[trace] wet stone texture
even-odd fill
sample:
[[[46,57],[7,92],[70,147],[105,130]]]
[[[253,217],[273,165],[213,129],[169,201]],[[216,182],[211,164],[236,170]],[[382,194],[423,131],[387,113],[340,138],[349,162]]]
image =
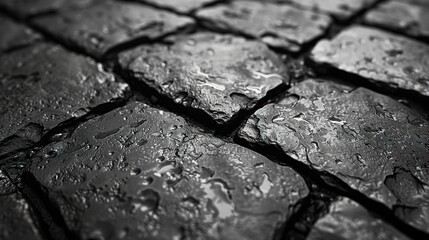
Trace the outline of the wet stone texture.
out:
[[[17,48],[26,46],[31,44],[41,39],[41,36],[25,26],[19,24],[15,22],[0,14],[0,27],[5,34],[0,35],[0,53],[6,51],[10,51]]]
[[[224,31],[242,34],[260,39],[270,46],[283,49],[294,52],[299,51],[302,46],[322,35],[330,25],[331,21],[330,17],[322,14],[306,10],[302,10],[286,5],[281,5],[252,1],[234,1],[229,4],[221,4],[197,11],[196,16],[200,19],[204,21],[204,24],[212,28]]]
[[[270,104],[257,111],[247,122],[244,128],[240,130],[239,136],[251,143],[277,145],[289,156],[318,170],[326,171],[340,178],[353,188],[393,208],[398,216],[418,228],[429,232],[429,191],[428,187],[429,179],[428,165],[429,141],[429,123],[420,116],[400,103],[390,98],[363,88],[352,89],[337,84],[312,80],[307,80],[290,89],[290,94],[277,104]]]
[[[330,14],[334,16],[339,19],[344,20],[349,18],[353,16],[362,10],[368,7],[376,2],[376,0],[327,0],[319,1],[321,0],[273,0],[271,1],[284,2],[288,2],[310,9]]]
[[[408,238],[403,235],[398,231],[389,225],[374,217],[358,204],[347,198],[343,198],[331,204],[330,208],[328,213],[316,222],[309,234],[307,240],[335,239],[352,240],[365,240],[369,239],[386,240],[407,240]]]
[[[144,2],[145,2],[149,4],[152,4],[159,7],[173,10],[174,11],[184,14],[186,14],[196,10],[208,4],[210,4],[218,1],[220,0],[138,0]]]
[[[115,47],[119,47],[130,42],[141,39],[151,40],[159,38],[178,30],[192,25],[193,21],[191,18],[180,16],[170,12],[155,9],[151,7],[136,3],[126,2],[107,2],[82,10],[64,12],[59,15],[36,18],[33,22],[39,27],[60,40],[72,46],[77,47],[96,58],[101,58]]]
[[[381,4],[373,10],[367,13],[365,17],[365,22],[368,24],[377,26],[389,29],[403,33],[413,36],[421,38],[425,38],[429,39],[429,6],[422,6],[410,4],[405,3],[397,1],[392,1]]]
[[[323,40],[318,43],[311,53],[311,59],[317,64],[325,65],[326,64],[340,70],[360,76],[378,85],[402,90],[425,97],[429,96],[429,46],[422,43],[382,31],[371,28],[358,26],[354,26],[342,32],[332,40]]]
[[[123,69],[129,72],[134,78],[147,84],[180,104],[204,111],[218,124],[228,123],[239,111],[250,109],[270,92],[285,83],[288,79],[285,67],[280,58],[261,43],[227,35],[221,35],[201,33],[180,40],[171,46],[159,45],[140,47],[124,53],[120,57],[120,63]]]
[[[37,15],[55,12],[60,11],[66,11],[74,9],[82,9],[95,4],[106,0],[0,0],[0,7],[4,8],[20,17],[21,18],[26,18],[31,17]]]
[[[83,115],[91,108],[124,97],[129,88],[126,84],[117,82],[112,74],[103,71],[100,66],[88,58],[69,53],[60,47],[45,43],[40,43],[5,54],[0,55],[0,140],[13,134],[19,129],[27,125],[31,132],[39,132],[52,127],[65,120]],[[38,137],[30,137],[33,139]]]
[[[423,6],[428,6],[429,8],[429,1],[425,0],[393,0],[399,2],[404,2],[413,4]]]
[[[302,178],[289,168],[275,164],[264,157],[243,147],[225,142],[198,132],[190,127],[183,119],[172,114],[151,108],[141,103],[132,103],[126,106],[91,120],[79,126],[70,137],[60,142],[48,144],[33,159],[29,170],[46,189],[50,199],[58,206],[69,228],[83,239],[271,239],[276,227],[294,212],[292,205],[307,195],[308,191]]]
[[[20,239],[39,240],[44,239],[39,232],[38,227],[33,218],[33,214],[32,210],[27,202],[18,191],[2,170],[0,170],[0,239]]]

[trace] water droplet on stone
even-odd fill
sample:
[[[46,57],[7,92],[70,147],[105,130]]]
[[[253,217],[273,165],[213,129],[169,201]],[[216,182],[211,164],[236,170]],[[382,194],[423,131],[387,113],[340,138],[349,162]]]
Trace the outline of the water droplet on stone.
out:
[[[131,171],[131,175],[139,175],[140,174],[142,170],[139,168],[133,168]]]

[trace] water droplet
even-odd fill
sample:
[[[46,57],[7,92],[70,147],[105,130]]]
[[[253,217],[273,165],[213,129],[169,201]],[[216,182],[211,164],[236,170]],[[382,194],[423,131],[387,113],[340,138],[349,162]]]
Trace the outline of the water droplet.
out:
[[[323,102],[319,99],[317,99],[313,101],[314,105],[316,105],[316,110],[322,111],[325,110]]]
[[[341,125],[341,126],[346,124],[346,122],[334,116],[333,116],[328,119],[328,120],[335,124]]]
[[[120,128],[116,128],[118,129],[114,129],[106,132],[101,132],[95,135],[94,138],[97,139],[103,139],[108,137],[118,132],[119,132]]]
[[[208,51],[207,51],[209,56],[214,56],[215,54],[214,50],[210,48],[209,47]]]
[[[207,181],[208,179],[212,178],[215,173],[213,170],[205,167],[201,167],[201,173],[200,178]]]
[[[273,123],[279,123],[285,120],[285,118],[278,115],[277,115],[273,117],[272,120]]]
[[[342,160],[338,159],[336,159],[335,162],[337,164],[341,164],[344,162]]]
[[[151,189],[145,189],[140,191],[139,192],[137,198],[133,199],[132,199],[131,203],[132,207],[132,212],[139,211],[144,212],[155,211],[158,207],[160,197],[159,193]]]
[[[318,142],[313,141],[312,143],[311,141],[311,143],[316,150],[316,151],[320,151],[320,148]]]
[[[254,168],[263,168],[264,167],[264,163],[263,162],[259,162],[259,163],[254,164]]]
[[[214,212],[215,217],[220,217],[218,218],[224,219],[230,217],[234,215],[234,205],[230,198],[229,191],[226,183],[222,180],[218,179],[215,179],[201,185],[206,195],[209,199],[211,200],[207,202],[207,207]]]
[[[263,180],[260,186],[259,187],[260,191],[265,195],[269,193],[270,190],[273,185],[273,184],[270,180],[269,175],[266,173],[264,173],[263,178]]]
[[[141,181],[141,185],[146,186],[150,185],[155,180],[150,176],[145,176]]]
[[[355,156],[357,161],[361,164],[366,165],[366,164],[362,156],[360,155],[362,154],[356,153]]]
[[[137,168],[133,168],[131,171],[131,175],[138,175],[143,171],[141,169],[136,167]]]

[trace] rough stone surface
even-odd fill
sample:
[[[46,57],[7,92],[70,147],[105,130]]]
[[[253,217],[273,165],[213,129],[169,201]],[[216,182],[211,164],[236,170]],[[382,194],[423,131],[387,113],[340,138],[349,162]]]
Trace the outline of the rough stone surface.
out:
[[[358,190],[370,197],[393,207],[398,215],[413,225],[429,232],[429,190],[428,186],[429,180],[428,160],[429,146],[429,123],[420,116],[400,103],[392,99],[363,88],[352,90],[341,85],[313,80],[308,80],[297,85],[290,89],[290,95],[286,97],[278,104],[270,104],[257,111],[247,122],[244,128],[240,130],[240,137],[252,143],[278,145],[289,156],[318,170],[326,171],[340,178],[353,188]]]
[[[0,53],[6,51],[21,47],[26,46],[42,38],[41,36],[34,32],[30,29],[11,20],[4,16],[0,14],[0,27],[4,34],[0,34]]]
[[[307,43],[322,35],[329,26],[331,22],[330,17],[325,15],[305,10],[301,10],[287,5],[280,5],[269,3],[250,1],[234,1],[229,4],[218,5],[197,11],[196,16],[205,21],[207,26],[225,31],[243,34],[261,39],[270,46],[285,49],[291,51],[299,51],[302,45]]]
[[[408,238],[391,226],[374,217],[358,204],[347,198],[343,198],[331,204],[329,211],[326,215],[317,221],[307,237],[307,240],[336,239],[349,240],[365,240],[369,239],[386,240],[406,240]]]
[[[393,1],[404,2],[414,4],[416,5],[427,6],[429,7],[429,1],[425,0],[395,0]]]
[[[120,61],[122,68],[128,70],[135,78],[146,83],[180,104],[202,110],[209,115],[219,124],[225,124],[240,111],[250,109],[270,91],[287,81],[286,69],[280,58],[267,48],[264,44],[232,36],[200,33],[200,34],[192,35],[177,42],[171,46],[157,45],[138,48],[125,53],[120,56]]]
[[[107,1],[105,0],[45,0],[0,0],[0,7],[4,8],[22,18],[26,18],[40,14],[55,12],[63,10],[81,9],[102,1]]]
[[[80,125],[71,136],[63,141],[47,145],[32,159],[33,163],[29,169],[40,183],[47,188],[50,199],[57,204],[69,228],[84,239],[271,239],[275,229],[293,210],[292,205],[309,193],[302,178],[289,168],[275,164],[264,157],[243,147],[225,142],[198,132],[190,127],[183,119],[172,114],[151,108],[141,103],[132,103],[124,107]]]
[[[51,128],[60,122],[75,116],[82,115],[89,108],[123,97],[128,88],[126,84],[116,82],[113,75],[105,72],[93,61],[88,58],[75,55],[66,51],[60,47],[45,43],[40,43],[5,54],[0,56],[0,109],[0,139],[10,136],[22,127],[30,123],[38,123],[42,129]]]
[[[17,190],[16,188],[6,176],[2,170],[0,170],[0,239],[5,240],[10,240],[23,239],[34,240],[45,239],[40,235],[37,224],[33,221],[33,213],[28,203]]]
[[[196,10],[204,6],[205,5],[218,1],[219,0],[140,0],[140,1],[149,3],[150,4],[161,7],[171,9],[178,12],[186,14]]]
[[[376,8],[366,14],[365,18],[365,22],[369,24],[397,31],[402,32],[411,36],[419,37],[424,38],[429,38],[429,15],[427,14],[429,11],[429,6],[426,7],[417,5],[409,4],[401,2],[394,1],[390,1],[380,5]]]
[[[328,0],[321,1],[319,0],[272,0],[279,2],[290,2],[307,8],[326,13],[331,14],[336,17],[340,19],[346,19],[351,17],[360,11],[367,7],[376,2],[376,0]]]
[[[342,32],[332,40],[324,40],[319,42],[313,50],[311,54],[311,59],[318,64],[327,64],[343,71],[361,76],[376,84],[408,91],[418,95],[429,96],[429,46],[415,41],[392,34],[371,28],[358,26],[354,26]]]
[[[111,49],[138,39],[147,39],[151,40],[162,37],[181,28],[187,27],[193,24],[193,20],[191,18],[180,16],[170,12],[155,9],[151,7],[136,3],[126,2],[106,2],[83,10],[63,12],[59,15],[36,18],[33,23],[68,44],[79,47],[94,57],[99,58],[103,57]]]

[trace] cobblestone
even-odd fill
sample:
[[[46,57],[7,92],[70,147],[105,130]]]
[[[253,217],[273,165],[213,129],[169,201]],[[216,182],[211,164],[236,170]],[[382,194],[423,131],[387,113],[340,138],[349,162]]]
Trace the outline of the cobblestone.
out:
[[[360,76],[373,83],[396,89],[408,91],[414,94],[425,96],[429,96],[429,70],[427,66],[429,62],[429,46],[403,37],[379,30],[371,28],[358,26],[353,26],[342,32],[332,40],[323,40],[319,42],[313,50],[311,55],[311,59],[318,64],[326,64],[340,70]]]
[[[47,16],[34,19],[35,24],[57,38],[73,46],[77,46],[89,54],[96,58],[101,58],[111,50],[116,47],[138,39],[146,39],[151,40],[162,37],[179,29],[188,27],[194,23],[191,18],[176,15],[176,14],[135,3],[120,3],[107,1],[108,2],[91,7],[84,10],[72,11],[65,12],[56,16]]]
[[[2,15],[0,15],[1,29],[8,33],[0,37],[0,52],[11,50],[28,45],[36,41],[41,39],[41,36],[30,29],[13,21]]]
[[[93,238],[112,239],[140,239],[144,238],[169,239],[268,239],[272,237],[276,226],[293,212],[293,208],[289,208],[308,193],[305,183],[295,172],[288,168],[279,166],[262,156],[242,147],[196,132],[181,118],[167,112],[156,110],[139,103],[134,103],[80,125],[70,138],[60,142],[49,144],[35,156],[30,170],[39,182],[47,188],[51,199],[58,204],[68,226],[84,239]]]
[[[258,38],[270,46],[285,49],[294,52],[299,51],[303,45],[315,39],[324,33],[331,23],[331,18],[325,15],[309,11],[302,10],[286,5],[282,5],[250,1],[234,1],[230,4],[218,5],[197,11],[196,16],[201,19],[206,21],[206,25],[212,28],[234,33],[238,33]]]
[[[113,75],[102,70],[99,65],[87,58],[70,53],[58,46],[46,43],[40,43],[5,54],[0,56],[0,107],[0,140],[13,134],[19,129],[30,123],[35,123],[40,125],[42,129],[48,129],[67,119],[85,114],[91,108],[125,96],[128,88],[126,84],[117,82]]]
[[[422,38],[429,38],[429,17],[427,14],[429,10],[429,5],[428,7],[410,4],[395,1],[391,1],[383,4],[368,13],[365,17],[365,22],[369,24],[378,26],[407,34],[411,36]]]
[[[181,40],[170,46],[159,45],[142,47],[126,52],[119,57],[122,68],[129,71],[134,78],[149,85],[176,102],[185,106],[202,110],[207,114],[218,124],[226,124],[241,111],[250,109],[271,91],[288,82],[287,72],[280,58],[261,43],[227,35],[205,34],[197,34]]]
[[[282,150],[292,158],[307,164],[313,168],[331,173],[368,196],[384,203],[389,206],[398,205],[413,208],[408,212],[404,211],[402,216],[412,224],[427,231],[429,230],[429,223],[426,218],[428,202],[426,199],[429,192],[426,186],[429,182],[425,159],[428,152],[429,134],[429,124],[420,116],[394,100],[363,88],[352,90],[340,85],[309,80],[290,88],[290,95],[286,97],[278,104],[270,104],[257,111],[247,122],[245,126],[240,132],[240,136],[247,141],[262,144],[274,144],[280,146]],[[398,177],[403,179],[395,181]]]

